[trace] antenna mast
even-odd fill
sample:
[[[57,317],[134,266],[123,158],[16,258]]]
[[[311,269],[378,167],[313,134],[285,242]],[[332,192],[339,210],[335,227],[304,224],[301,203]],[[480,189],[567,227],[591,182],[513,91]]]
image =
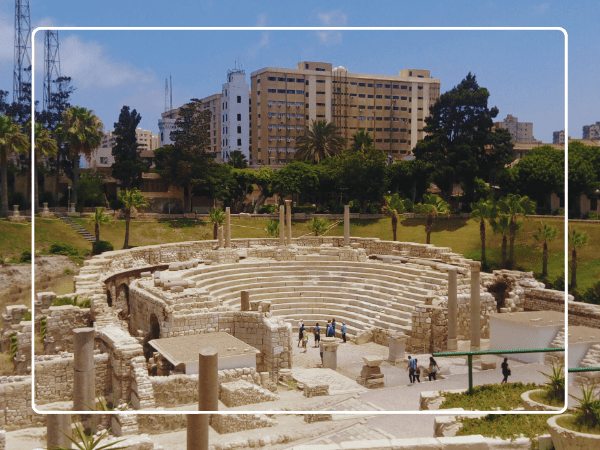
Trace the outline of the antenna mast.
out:
[[[168,112],[168,98],[169,90],[168,81],[169,80],[165,79],[165,97],[164,99],[165,103],[165,107],[164,105],[165,112]]]
[[[30,44],[31,34],[30,17],[29,0],[15,0],[14,52],[13,92],[13,102],[20,104],[23,96],[23,89],[25,84],[31,84],[31,59]]]
[[[53,76],[55,80],[60,77],[60,65],[59,48],[58,31],[46,30],[44,40],[44,75],[43,98],[43,109],[47,111],[51,109],[52,105],[52,86]]]
[[[172,93],[172,79],[171,74],[169,78],[170,80],[170,110],[174,109],[173,108]]]

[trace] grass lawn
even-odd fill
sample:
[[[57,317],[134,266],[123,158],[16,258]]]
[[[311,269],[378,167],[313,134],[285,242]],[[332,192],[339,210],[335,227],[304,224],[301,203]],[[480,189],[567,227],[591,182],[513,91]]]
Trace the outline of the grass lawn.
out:
[[[0,260],[7,262],[19,262],[19,259],[22,252],[26,250],[31,250],[31,224],[28,222],[12,222],[4,219],[0,221]]]
[[[445,398],[444,402],[440,405],[440,409],[461,408],[468,410],[490,411],[498,409],[502,411],[509,411],[522,406],[521,394],[527,391],[541,388],[534,383],[529,383],[525,384],[519,382],[515,383],[507,383],[502,385],[494,384],[479,386],[474,386],[472,394],[466,393],[461,394],[455,393],[442,393]]]
[[[555,398],[546,390],[539,391],[533,392],[529,394],[530,399],[536,402],[540,403],[554,407],[558,407],[562,408],[564,405],[564,400],[559,400]]]
[[[531,439],[535,437],[549,433],[549,428],[547,424],[548,415],[538,414],[510,415],[499,415],[493,414],[480,419],[470,418],[462,418],[461,421],[463,425],[457,433],[457,436],[461,436],[476,435],[480,434],[486,437],[496,437],[514,440],[522,435]]]
[[[584,292],[595,284],[600,281],[600,226],[596,223],[588,223],[574,222],[569,224],[570,228],[580,231],[584,231],[589,235],[588,244],[577,251],[578,262],[577,273],[577,283],[579,292]],[[569,251],[569,264],[571,260],[571,255]]]

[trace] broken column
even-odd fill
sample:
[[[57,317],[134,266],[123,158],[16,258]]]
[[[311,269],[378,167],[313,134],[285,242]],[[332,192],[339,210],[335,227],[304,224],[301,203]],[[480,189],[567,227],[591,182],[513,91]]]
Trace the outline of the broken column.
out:
[[[282,203],[279,207],[279,245],[284,247],[285,243],[285,208],[283,204]]]
[[[350,206],[348,205],[344,205],[344,246],[349,246],[350,244]]]
[[[481,331],[480,326],[480,268],[480,262],[474,261],[470,261],[471,269],[471,286],[470,309],[470,327],[471,351],[480,351],[480,335]]]
[[[73,407],[75,411],[86,411],[93,410],[95,406],[95,384],[94,361],[94,338],[95,332],[94,328],[77,328],[73,330],[74,338],[74,371],[73,394],[74,403]]]
[[[51,414],[46,416],[47,424],[47,449],[62,448],[71,448],[71,442],[67,436],[71,436],[71,414]]]
[[[217,230],[218,248],[223,248],[224,240],[224,233],[223,226],[218,226]]]
[[[455,351],[458,349],[457,344],[457,269],[454,267],[448,269],[448,338],[447,347],[448,351]]]
[[[249,292],[242,289],[241,294],[241,311],[249,311],[250,309],[250,305]]]
[[[205,348],[200,351],[199,356],[199,396],[198,411],[218,411],[218,351],[214,348]],[[209,414],[187,414],[187,450],[208,450],[209,446]]]
[[[362,368],[361,372],[356,381],[360,384],[371,389],[384,387],[385,384],[384,379],[384,374],[381,373],[380,365],[383,361],[382,358],[375,356],[365,356],[362,360],[366,363]]]
[[[323,354],[323,368],[329,368],[335,370],[337,369],[337,350],[341,340],[334,337],[325,337],[321,338],[320,345],[320,350]]]
[[[287,240],[286,245],[291,245],[292,234],[291,217],[291,207],[292,201],[290,200],[285,200],[286,205],[287,235]]]
[[[231,246],[231,230],[230,211],[230,207],[227,207],[225,211],[226,215],[225,222],[225,248],[230,248]]]
[[[388,338],[389,355],[387,361],[391,364],[395,364],[398,362],[402,363],[406,359],[405,353],[407,337],[404,333],[400,333],[389,337]]]

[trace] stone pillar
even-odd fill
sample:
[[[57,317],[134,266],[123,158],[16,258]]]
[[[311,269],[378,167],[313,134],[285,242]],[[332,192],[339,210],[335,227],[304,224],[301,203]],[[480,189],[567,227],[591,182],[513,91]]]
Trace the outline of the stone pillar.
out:
[[[95,406],[95,384],[94,361],[94,338],[95,332],[94,328],[77,328],[73,330],[74,338],[74,360],[73,405],[74,411],[86,411],[93,410]]]
[[[290,200],[285,200],[286,205],[287,235],[287,245],[291,245],[292,234],[291,217],[291,209],[292,201]]]
[[[457,269],[453,267],[448,270],[448,338],[447,347],[448,351],[457,351],[457,299]]]
[[[224,240],[224,233],[223,226],[221,225],[219,225],[217,229],[217,234],[218,246],[219,248],[223,248]]]
[[[323,353],[323,368],[329,368],[335,370],[337,369],[337,350],[341,340],[333,337],[325,337],[321,338],[320,349]]]
[[[279,245],[284,247],[285,243],[285,208],[283,204],[282,203],[279,207]]]
[[[198,411],[218,411],[218,354],[216,348],[203,348],[199,354],[199,396]],[[209,446],[209,414],[187,414],[187,450],[208,450]]]
[[[470,262],[471,268],[471,286],[470,309],[470,329],[471,351],[476,351],[480,350],[480,335],[481,331],[480,324],[480,269],[481,263],[476,261]]]
[[[344,246],[349,246],[350,244],[350,206],[348,205],[344,205]]]
[[[250,305],[249,292],[242,289],[241,294],[241,311],[249,311],[250,309]]]
[[[231,233],[230,212],[230,207],[227,207],[225,211],[226,216],[225,223],[225,248],[230,248],[231,246]]]
[[[396,362],[401,362],[405,361],[406,357],[405,353],[407,336],[404,334],[391,335],[393,336],[388,337],[389,355],[387,361],[392,364],[396,364]]]
[[[209,450],[209,422],[210,414],[187,414],[187,450]]]
[[[52,414],[46,416],[47,424],[47,449],[53,449],[57,447],[70,448],[71,446],[71,441],[66,437],[71,435],[71,414]]]
[[[69,212],[74,213],[75,211],[75,203],[71,203],[71,206]]]

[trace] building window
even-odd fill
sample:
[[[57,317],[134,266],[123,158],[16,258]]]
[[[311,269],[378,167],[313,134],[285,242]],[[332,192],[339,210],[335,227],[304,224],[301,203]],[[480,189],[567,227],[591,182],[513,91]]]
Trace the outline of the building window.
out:
[[[278,88],[277,93],[281,93],[285,94],[286,92],[286,90],[284,89],[279,89]]]
[[[380,110],[382,110],[382,106],[376,106],[375,109]]]
[[[303,79],[296,79],[296,82],[299,83],[304,83],[305,80]]]
[[[385,95],[385,99],[391,99],[391,96],[387,95]]]
[[[237,133],[240,134],[242,133],[242,128],[241,126],[237,126]]]
[[[407,111],[409,109],[406,107],[401,107],[402,112],[403,111]]]
[[[316,94],[321,95],[325,95],[325,92],[321,91],[317,91]]]
[[[237,103],[241,103],[241,96],[237,96]]]
[[[381,99],[382,97],[382,95],[376,95],[376,98]]]
[[[237,140],[237,145],[240,146],[242,145],[242,140],[243,139],[239,138]]]
[[[367,96],[364,94],[358,94],[358,97],[360,98],[364,98]]]
[[[317,83],[325,83],[325,80],[316,80]]]
[[[391,85],[389,84],[385,84],[385,88],[391,88]]]
[[[401,88],[404,89],[408,89],[408,86],[406,85],[402,85]]]
[[[305,69],[309,69],[309,64],[305,64]]]
[[[366,85],[366,83],[359,83],[358,86],[365,87]]]
[[[372,83],[368,83],[367,87],[374,87],[374,84]]]
[[[100,157],[100,164],[108,164],[108,157]]]
[[[352,82],[349,84],[353,85],[357,85],[357,82]]]
[[[365,120],[365,116],[360,116],[359,115],[358,120]]]
[[[399,89],[399,85],[393,85],[394,90],[395,89]]]
[[[368,98],[374,98],[374,95],[370,94],[368,94]]]
[[[237,120],[240,121],[241,121],[241,114],[237,114]]]
[[[268,80],[271,81],[276,81],[276,77],[268,77]]]
[[[316,68],[316,72],[317,71],[325,72],[326,70],[322,68]]]
[[[382,130],[382,128],[376,128],[377,133],[378,132],[381,132]]]
[[[383,84],[377,84],[376,88],[377,87],[378,88],[382,88],[383,86]]]
[[[304,90],[296,90],[296,94],[300,94],[300,95],[304,94]]]

